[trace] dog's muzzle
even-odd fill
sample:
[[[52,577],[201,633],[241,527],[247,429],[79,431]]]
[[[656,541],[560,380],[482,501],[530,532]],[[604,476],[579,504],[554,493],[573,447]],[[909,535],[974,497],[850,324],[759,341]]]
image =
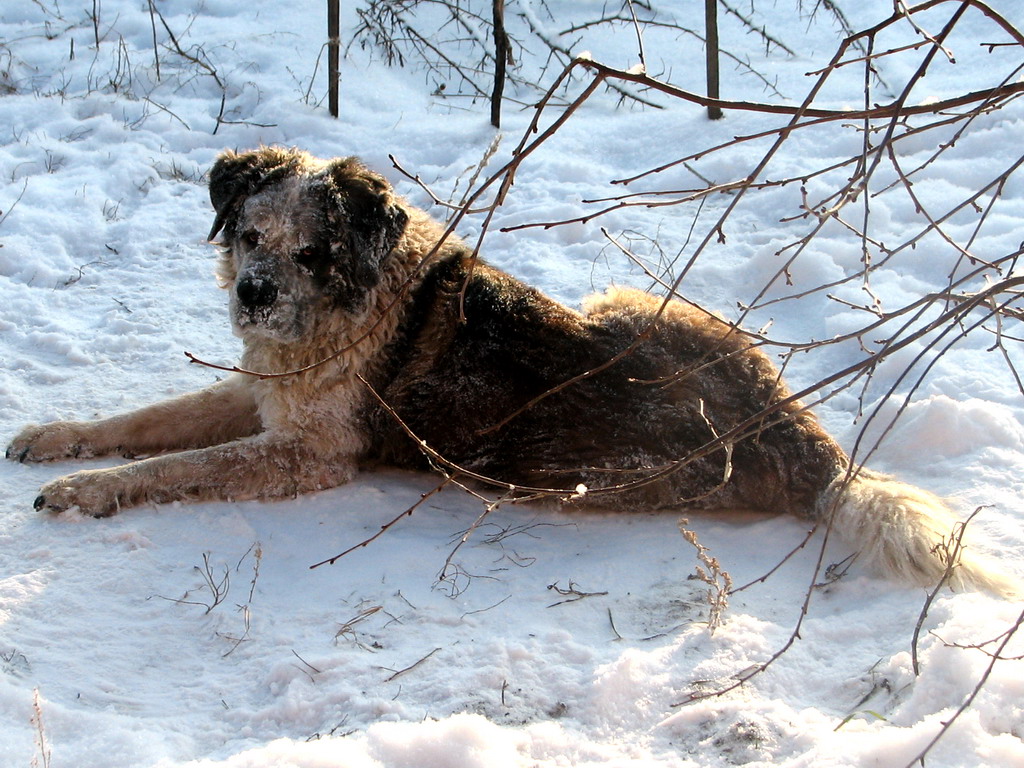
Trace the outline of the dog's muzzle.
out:
[[[278,288],[274,281],[259,276],[249,275],[239,280],[235,289],[241,307],[249,311],[265,309],[274,304],[278,295]]]

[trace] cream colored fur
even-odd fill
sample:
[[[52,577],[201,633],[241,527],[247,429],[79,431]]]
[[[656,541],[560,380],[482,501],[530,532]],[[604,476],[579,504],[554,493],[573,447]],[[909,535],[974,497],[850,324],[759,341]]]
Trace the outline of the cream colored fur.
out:
[[[933,587],[945,578],[949,586],[955,590],[982,589],[1006,596],[1022,595],[1022,584],[978,552],[970,527],[962,529],[955,514],[940,498],[924,490],[867,470],[863,470],[849,479],[845,473],[838,476],[821,498],[821,514],[836,534],[859,552],[857,560],[870,570],[904,583]],[[957,540],[963,546],[947,574],[950,557],[955,554]]]

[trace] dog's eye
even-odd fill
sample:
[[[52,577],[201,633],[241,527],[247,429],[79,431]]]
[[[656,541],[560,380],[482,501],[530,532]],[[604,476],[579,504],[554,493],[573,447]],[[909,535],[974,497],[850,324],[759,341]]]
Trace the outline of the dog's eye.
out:
[[[306,246],[297,252],[294,256],[295,261],[300,265],[306,267],[310,267],[316,260],[319,254],[319,250],[314,246]]]
[[[242,234],[241,239],[246,246],[250,248],[256,248],[259,244],[259,232],[252,230]]]

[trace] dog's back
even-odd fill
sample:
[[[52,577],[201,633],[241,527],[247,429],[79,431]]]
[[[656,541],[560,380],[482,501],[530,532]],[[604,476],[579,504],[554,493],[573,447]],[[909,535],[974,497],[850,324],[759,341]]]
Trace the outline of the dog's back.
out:
[[[525,491],[554,489],[566,499],[619,509],[687,508],[749,510],[794,514],[824,522],[862,553],[864,564],[905,581],[932,586],[944,578],[954,587],[980,587],[1008,594],[1017,592],[1017,583],[971,553],[953,564],[948,553],[956,518],[937,497],[875,473],[852,471],[848,457],[783,383],[779,371],[751,337],[711,313],[678,301],[666,302],[636,289],[612,289],[585,301],[583,314],[564,307],[506,274],[472,259],[468,251],[451,254],[433,264],[412,303],[393,349],[392,369],[376,383],[393,414],[380,409],[371,419],[378,457],[404,466],[423,465],[425,452],[409,432],[450,463]]]
[[[437,263],[423,284],[406,321],[401,368],[383,388],[384,399],[416,436],[452,462],[506,483],[571,491],[586,485],[589,502],[631,507],[728,507],[811,514],[818,497],[846,461],[841,450],[799,403],[782,403],[789,395],[771,361],[734,327],[712,315],[675,301],[667,303],[635,289],[615,289],[590,299],[581,315],[501,272],[461,254]],[[379,447],[392,462],[421,462],[420,451],[388,414],[378,415]],[[720,437],[738,430],[737,434],[714,446]],[[779,410],[758,418],[774,405]]]

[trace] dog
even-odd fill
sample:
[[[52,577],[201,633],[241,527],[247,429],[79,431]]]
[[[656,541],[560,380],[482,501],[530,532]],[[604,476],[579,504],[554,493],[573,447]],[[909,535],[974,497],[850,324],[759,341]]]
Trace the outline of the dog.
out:
[[[222,152],[209,172],[209,194],[216,215],[209,240],[221,235],[217,276],[228,292],[231,324],[244,343],[240,368],[212,387],[109,419],[28,426],[9,444],[7,458],[37,462],[115,454],[150,456],[117,467],[72,473],[42,486],[35,508],[103,517],[148,501],[285,498],[347,483],[365,461],[405,467],[437,467],[524,495],[555,495],[567,504],[623,509],[721,509],[787,512],[825,524],[848,539],[876,570],[914,584],[933,585],[945,577],[953,587],[1012,592],[1009,579],[969,551],[949,570],[942,545],[952,537],[956,518],[939,499],[921,490],[855,466],[834,439],[784,385],[774,364],[739,328],[696,306],[621,287],[590,297],[577,312],[484,262],[428,214],[398,197],[386,180],[353,158],[321,160],[299,150],[265,147],[250,152]]]

